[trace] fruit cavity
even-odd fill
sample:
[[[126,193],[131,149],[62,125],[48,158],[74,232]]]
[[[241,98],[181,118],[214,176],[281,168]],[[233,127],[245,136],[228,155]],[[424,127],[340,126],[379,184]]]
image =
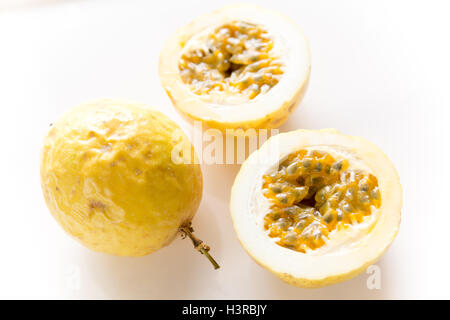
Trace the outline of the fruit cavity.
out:
[[[359,224],[372,214],[372,207],[379,208],[381,204],[381,200],[377,178],[371,174],[359,169],[349,169],[349,162],[346,158],[336,159],[328,153],[323,151],[303,149],[289,155],[279,166],[277,171],[263,176],[263,194],[271,203],[270,212],[264,216],[264,226],[269,236],[276,239],[276,243],[283,247],[305,253],[325,245],[331,233]]]
[[[182,54],[178,65],[182,79],[196,95],[207,95],[222,92],[232,95],[242,94],[251,99],[267,92],[278,83],[284,72],[284,65],[275,52],[274,47],[274,42],[269,32],[263,26],[243,21],[231,21],[209,32],[206,36],[202,34],[190,40],[186,45],[186,49]]]

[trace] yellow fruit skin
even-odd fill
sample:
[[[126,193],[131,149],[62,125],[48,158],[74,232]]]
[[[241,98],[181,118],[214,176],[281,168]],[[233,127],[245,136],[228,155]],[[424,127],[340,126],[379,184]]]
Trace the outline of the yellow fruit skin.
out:
[[[190,221],[198,208],[202,194],[202,176],[199,164],[177,164],[172,161],[172,152],[175,146],[182,144],[188,145],[194,158],[195,153],[188,139],[177,125],[162,114],[143,105],[110,100],[100,100],[73,108],[52,126],[44,142],[41,157],[41,184],[47,206],[55,219],[59,222],[65,231],[93,250],[121,256],[141,256],[151,253],[168,244],[174,239],[181,225]]]

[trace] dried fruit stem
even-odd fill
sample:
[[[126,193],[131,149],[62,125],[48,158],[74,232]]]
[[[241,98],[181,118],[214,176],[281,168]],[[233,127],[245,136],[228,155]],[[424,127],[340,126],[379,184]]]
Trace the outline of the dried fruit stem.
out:
[[[221,267],[218,264],[214,259],[209,253],[210,248],[201,240],[194,236],[193,233],[194,231],[192,227],[190,221],[188,224],[183,226],[179,229],[182,234],[183,239],[187,236],[190,238],[194,246],[194,248],[207,257],[208,259],[214,267],[214,269],[217,269]]]

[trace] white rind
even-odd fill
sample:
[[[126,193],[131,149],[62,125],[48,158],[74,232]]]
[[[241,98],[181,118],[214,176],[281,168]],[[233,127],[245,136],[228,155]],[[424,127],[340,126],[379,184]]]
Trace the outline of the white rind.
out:
[[[294,22],[278,13],[252,5],[240,5],[228,6],[215,12],[204,15],[196,19],[188,25],[179,29],[166,43],[160,57],[159,73],[163,86],[174,103],[179,110],[193,118],[215,123],[219,126],[232,127],[242,124],[243,128],[247,122],[254,122],[257,128],[259,123],[264,123],[269,127],[278,126],[282,119],[270,126],[270,121],[275,120],[267,117],[277,118],[279,109],[295,108],[291,105],[301,98],[308,82],[310,70],[310,54],[308,41]],[[282,60],[285,64],[285,72],[278,84],[265,94],[261,94],[254,99],[237,104],[217,103],[211,102],[210,97],[203,98],[193,93],[187,85],[182,80],[178,66],[180,55],[184,46],[191,38],[207,29],[214,29],[224,24],[236,20],[240,20],[264,26],[268,29],[281,53]],[[280,117],[286,117],[292,110],[282,110]]]
[[[242,166],[233,186],[230,206],[234,227],[240,242],[252,257],[259,263],[287,281],[300,286],[319,286],[343,280],[362,272],[366,267],[378,259],[391,243],[399,229],[402,192],[397,172],[390,161],[381,150],[372,144],[360,138],[343,135],[334,130],[327,129],[318,131],[306,130],[299,130],[287,133],[283,133],[269,139],[258,151],[253,153]],[[345,149],[359,159],[377,176],[382,200],[378,218],[373,228],[366,236],[357,238],[343,250],[328,250],[321,254],[305,254],[281,247],[265,234],[261,221],[267,209],[263,199],[254,195],[261,192],[262,175],[268,171],[272,165],[267,162],[259,163],[257,159],[266,159],[276,152],[280,159],[287,155],[300,149],[310,146],[325,146],[338,146]]]

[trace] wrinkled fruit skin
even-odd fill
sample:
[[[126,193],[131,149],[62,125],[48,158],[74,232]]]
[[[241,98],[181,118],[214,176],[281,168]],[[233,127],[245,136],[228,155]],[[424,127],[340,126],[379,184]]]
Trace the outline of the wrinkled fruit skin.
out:
[[[194,155],[193,147],[177,125],[162,114],[142,105],[106,100],[102,100],[73,108],[52,126],[44,142],[41,157],[41,183],[46,203],[51,213],[66,232],[91,249],[110,254],[125,256],[141,256],[151,253],[168,244],[174,239],[181,225],[190,221],[198,208],[202,194],[202,176],[199,164],[177,164],[172,161],[171,154],[175,145],[185,143]]]

